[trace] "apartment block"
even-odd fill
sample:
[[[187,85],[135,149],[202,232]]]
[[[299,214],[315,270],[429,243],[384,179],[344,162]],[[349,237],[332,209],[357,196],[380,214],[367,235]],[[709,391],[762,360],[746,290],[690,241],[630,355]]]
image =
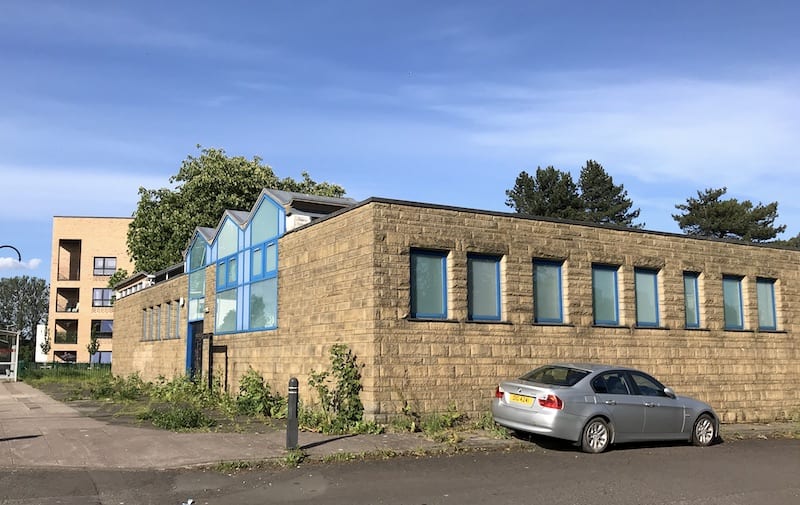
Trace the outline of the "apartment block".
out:
[[[132,273],[134,266],[127,253],[127,231],[132,218],[98,217],[71,217],[57,216],[53,218],[50,290],[50,300],[47,326],[50,340],[50,359],[63,362],[89,362],[110,363],[112,359],[112,347],[114,328],[113,292],[108,285],[110,277],[120,268]],[[93,334],[98,337],[99,351],[91,357],[87,349]]]

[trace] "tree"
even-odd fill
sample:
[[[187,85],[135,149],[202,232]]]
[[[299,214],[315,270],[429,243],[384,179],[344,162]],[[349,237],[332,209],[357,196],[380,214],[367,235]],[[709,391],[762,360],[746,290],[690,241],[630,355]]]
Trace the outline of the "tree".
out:
[[[225,209],[249,210],[254,204],[262,189],[269,188],[335,197],[343,196],[345,191],[342,187],[327,182],[316,183],[306,172],[302,172],[302,181],[297,181],[291,178],[278,178],[270,167],[258,157],[247,159],[241,156],[228,156],[223,149],[198,147],[200,153],[199,157],[189,156],[182,162],[179,172],[168,180],[175,188],[146,189],[140,186],[139,193],[140,199],[128,232],[127,240],[129,252],[138,272],[154,272],[179,262],[196,226],[216,227]]]
[[[687,198],[686,204],[676,204],[676,208],[683,212],[679,214],[673,214],[673,218],[687,235],[710,237],[725,239],[736,239],[751,242],[763,243],[772,240],[786,229],[786,225],[774,226],[777,215],[778,202],[773,202],[767,205],[759,204],[754,206],[749,200],[739,202],[736,198],[720,199],[727,191],[727,187],[717,189],[707,189],[702,192],[697,190],[697,198]]]
[[[611,176],[607,174],[602,165],[593,160],[588,160],[581,171],[578,184],[580,191],[580,195],[585,213],[584,220],[595,223],[601,223],[614,224],[634,228],[642,228],[644,224],[634,224],[633,221],[638,218],[640,213],[639,209],[631,210],[633,203],[628,197],[623,185],[615,185]]]
[[[108,287],[112,289],[116,287],[117,284],[126,279],[129,275],[126,269],[117,269],[110,277],[108,283]]]
[[[514,188],[506,191],[506,205],[512,208],[519,213],[547,217],[570,219],[579,219],[583,213],[582,204],[577,187],[569,173],[558,170],[551,166],[544,168],[537,168],[535,177],[531,177],[526,171],[521,172],[516,179]]]
[[[35,277],[22,276],[18,277],[0,279],[0,328],[7,328],[20,332],[20,346],[19,353],[20,357],[32,356],[35,343],[36,329],[37,325],[46,321],[49,301],[49,287],[43,279]]]
[[[93,356],[98,352],[100,347],[98,337],[95,331],[91,331],[90,341],[87,345],[87,352],[89,353],[90,357],[89,361],[91,362]]]

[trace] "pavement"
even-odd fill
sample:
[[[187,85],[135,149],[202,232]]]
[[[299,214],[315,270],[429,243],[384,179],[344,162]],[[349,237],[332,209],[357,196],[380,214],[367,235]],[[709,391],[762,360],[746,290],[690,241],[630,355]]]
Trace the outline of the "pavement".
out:
[[[153,428],[116,425],[85,416],[75,409],[22,382],[0,381],[0,468],[50,468],[165,469],[204,466],[227,462],[283,461],[287,459],[285,431],[274,431],[263,433],[230,433],[208,432],[177,433]],[[371,435],[328,436],[309,432],[299,432],[299,447],[311,460],[323,460],[362,454],[417,454],[453,450],[453,445],[431,441],[418,433],[394,433]],[[790,422],[754,425],[723,425],[721,429],[723,439],[770,437],[797,432],[797,425]],[[462,449],[497,450],[523,446],[528,443],[515,438],[500,439],[479,433],[466,433],[457,446]]]

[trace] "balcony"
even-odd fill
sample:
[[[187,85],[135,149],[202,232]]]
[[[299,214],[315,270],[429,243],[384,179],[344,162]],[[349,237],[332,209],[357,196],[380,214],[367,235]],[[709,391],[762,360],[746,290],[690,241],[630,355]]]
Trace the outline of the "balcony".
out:
[[[59,240],[58,259],[58,266],[57,279],[60,281],[75,281],[80,280],[81,240],[73,240],[63,239]]]
[[[79,308],[79,288],[58,288],[56,291],[56,312],[78,312]]]

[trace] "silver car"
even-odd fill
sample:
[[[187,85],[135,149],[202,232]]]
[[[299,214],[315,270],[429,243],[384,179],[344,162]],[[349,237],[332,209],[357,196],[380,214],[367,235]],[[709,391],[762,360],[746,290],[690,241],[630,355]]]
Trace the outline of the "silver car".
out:
[[[492,405],[492,412],[495,422],[512,430],[542,435],[575,442],[586,452],[601,453],[614,443],[666,440],[685,440],[699,446],[708,446],[718,437],[720,421],[711,406],[698,400],[678,396],[650,375],[632,368],[592,364],[551,364],[532,370],[518,379],[505,381],[498,386]]]

